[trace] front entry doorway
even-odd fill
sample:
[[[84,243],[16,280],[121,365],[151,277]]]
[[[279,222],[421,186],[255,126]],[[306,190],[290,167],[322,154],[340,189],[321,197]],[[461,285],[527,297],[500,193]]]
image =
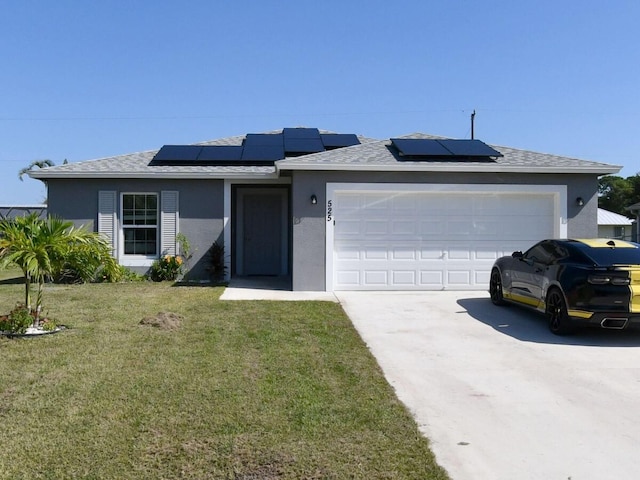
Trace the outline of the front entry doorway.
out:
[[[288,274],[289,258],[289,242],[288,187],[237,187],[235,191],[236,218],[234,240],[234,271],[236,275],[245,276],[283,276]]]

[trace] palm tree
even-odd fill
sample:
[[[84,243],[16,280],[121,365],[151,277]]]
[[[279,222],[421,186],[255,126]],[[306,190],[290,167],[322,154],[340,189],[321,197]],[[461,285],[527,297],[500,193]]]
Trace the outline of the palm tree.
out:
[[[55,166],[54,162],[48,159],[43,160],[36,160],[32,162],[26,167],[20,170],[18,174],[19,179],[23,182],[23,176],[36,167],[41,168],[45,168]],[[64,163],[67,163],[66,159]]]
[[[117,264],[110,254],[110,246],[99,234],[88,231],[82,227],[76,229],[72,222],[53,217],[42,219],[36,213],[28,215],[0,221],[0,268],[13,263],[22,270],[25,282],[25,306],[30,310],[35,311],[35,322],[37,326],[42,305],[42,295],[45,282],[57,275],[67,266],[74,265],[81,270],[77,273],[85,280],[90,279],[101,266],[111,273],[117,270]],[[32,303],[32,287],[35,282],[37,286],[35,309]]]

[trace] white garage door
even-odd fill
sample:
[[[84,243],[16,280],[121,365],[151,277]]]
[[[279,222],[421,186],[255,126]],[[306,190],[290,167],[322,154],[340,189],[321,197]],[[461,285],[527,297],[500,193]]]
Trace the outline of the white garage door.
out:
[[[558,236],[557,194],[548,192],[490,192],[485,188],[475,192],[427,191],[360,191],[336,190],[329,195],[328,244],[332,243],[331,261],[328,266],[327,285],[331,290],[475,290],[488,288],[490,269],[495,259],[516,250],[523,250],[540,239]]]

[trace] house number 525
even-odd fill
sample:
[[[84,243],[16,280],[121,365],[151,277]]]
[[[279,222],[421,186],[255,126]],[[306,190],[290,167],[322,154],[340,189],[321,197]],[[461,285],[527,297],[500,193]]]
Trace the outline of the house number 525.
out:
[[[331,222],[332,220],[332,200],[328,200],[327,203],[327,222]]]

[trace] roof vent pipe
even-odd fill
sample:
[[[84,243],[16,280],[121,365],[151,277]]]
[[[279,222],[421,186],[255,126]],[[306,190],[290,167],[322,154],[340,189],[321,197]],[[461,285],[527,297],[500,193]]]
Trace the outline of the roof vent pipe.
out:
[[[474,137],[474,124],[476,112],[475,110],[475,108],[471,114],[471,138],[473,141]]]

